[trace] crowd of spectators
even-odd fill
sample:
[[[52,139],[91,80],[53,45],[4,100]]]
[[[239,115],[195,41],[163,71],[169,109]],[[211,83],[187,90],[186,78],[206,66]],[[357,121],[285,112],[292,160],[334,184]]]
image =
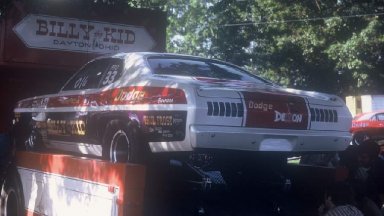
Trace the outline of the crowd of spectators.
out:
[[[337,182],[329,187],[325,193],[324,202],[319,208],[319,215],[330,216],[348,215],[349,216],[358,216],[362,215],[369,216],[383,216],[384,192],[384,159],[383,154],[377,142],[372,140],[367,140],[359,145],[351,145],[344,152],[340,154],[340,166],[344,166],[348,171],[348,177],[343,181]]]

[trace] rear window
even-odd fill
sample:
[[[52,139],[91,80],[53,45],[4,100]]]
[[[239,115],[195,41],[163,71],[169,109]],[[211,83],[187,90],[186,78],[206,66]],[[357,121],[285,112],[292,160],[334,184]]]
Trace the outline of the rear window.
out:
[[[367,114],[362,114],[354,117],[354,119],[355,121],[368,120],[372,118],[374,114],[372,113],[365,113]]]
[[[119,79],[122,73],[123,69],[123,59],[118,59],[112,58],[110,59],[101,59],[90,62],[83,67],[73,76],[70,79],[65,85],[62,90],[64,91],[73,90],[78,90],[99,88],[110,84],[114,82]]]
[[[375,116],[376,118],[376,120],[380,121],[384,121],[384,113],[380,113]]]
[[[148,61],[149,64],[153,73],[161,75],[173,75],[195,77],[204,77],[220,79],[236,80],[251,81],[258,81],[261,83],[266,83],[268,82],[251,74],[239,68],[229,65],[214,61],[202,61],[191,59],[165,58],[149,58]]]

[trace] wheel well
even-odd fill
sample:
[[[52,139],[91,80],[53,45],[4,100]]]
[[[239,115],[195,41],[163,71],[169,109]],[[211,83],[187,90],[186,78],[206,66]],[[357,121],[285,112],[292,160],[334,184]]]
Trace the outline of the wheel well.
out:
[[[25,143],[24,143],[29,135],[33,125],[32,114],[30,113],[21,113],[13,125],[11,131],[11,139],[13,143],[14,147],[20,150],[25,150]]]
[[[133,160],[138,163],[145,163],[145,157],[149,156],[150,150],[148,143],[143,135],[143,133],[140,128],[138,122],[129,118],[125,117],[126,118],[107,118],[103,119],[103,124],[99,125],[100,135],[101,139],[100,140],[103,150],[102,157],[105,158],[111,153],[107,153],[112,149],[104,151],[105,148],[109,148],[109,140],[117,128],[118,130],[123,129],[127,131],[135,144],[132,151],[135,156]]]
[[[121,124],[119,125],[125,127],[129,126],[132,126],[136,128],[137,129],[136,134],[137,135],[141,138],[143,137],[142,135],[142,131],[140,130],[139,123],[135,120],[131,120],[130,118],[126,117],[123,119],[116,118],[112,119],[106,119],[104,122],[104,124],[102,124],[100,129],[102,130],[101,137],[103,138],[104,135],[107,131],[110,124],[112,124],[112,122],[116,122],[116,124]]]
[[[118,114],[106,114],[99,117],[96,121],[97,128],[96,129],[96,135],[98,139],[98,140],[102,140],[110,122],[114,121],[118,121],[124,123],[128,123],[131,121],[129,117],[125,114],[121,113],[116,113]]]

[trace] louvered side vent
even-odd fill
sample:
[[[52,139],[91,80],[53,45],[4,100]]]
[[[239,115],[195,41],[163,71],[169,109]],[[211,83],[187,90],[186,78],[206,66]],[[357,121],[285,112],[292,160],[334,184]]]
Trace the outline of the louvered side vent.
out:
[[[310,108],[311,117],[311,121],[314,122],[338,122],[338,115],[336,110],[328,109]]]
[[[220,102],[207,102],[208,110],[207,115],[209,116],[213,116],[232,117],[243,117],[244,115],[244,108],[242,103],[238,103]]]

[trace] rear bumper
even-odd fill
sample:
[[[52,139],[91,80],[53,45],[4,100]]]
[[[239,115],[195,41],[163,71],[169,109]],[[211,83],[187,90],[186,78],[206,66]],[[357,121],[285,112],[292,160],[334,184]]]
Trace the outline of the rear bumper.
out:
[[[286,130],[274,129],[252,128],[234,127],[212,126],[206,126],[194,125],[190,127],[190,141],[193,148],[227,149],[232,150],[257,151],[297,152],[314,152],[337,151],[342,151],[350,144],[351,134],[346,131],[342,132],[338,131],[321,131],[299,130]]]

